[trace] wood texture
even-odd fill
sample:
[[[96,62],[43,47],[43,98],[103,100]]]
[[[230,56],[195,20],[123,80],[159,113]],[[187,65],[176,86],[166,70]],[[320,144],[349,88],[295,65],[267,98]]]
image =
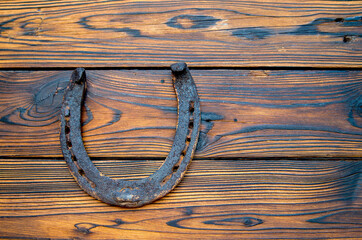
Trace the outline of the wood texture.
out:
[[[286,71],[192,70],[201,101],[202,119],[202,130],[196,155],[197,158],[250,157],[362,157],[362,151],[362,76],[360,71]],[[167,156],[172,144],[177,120],[176,97],[173,90],[169,71],[157,70],[102,71],[87,71],[88,81],[88,91],[83,112],[83,138],[88,153],[93,157],[154,157],[161,158]],[[65,86],[69,80],[71,71],[2,71],[0,77],[0,156],[62,157],[59,142],[59,111]]]
[[[257,0],[253,1],[169,1],[165,0],[153,1],[40,1],[0,1],[0,68],[59,67],[98,67],[151,66],[155,67],[168,66],[175,61],[186,61],[192,66],[252,66],[351,67],[361,67],[362,1],[296,1],[292,0],[274,1]]]
[[[362,239],[362,60],[362,1],[318,0],[314,1],[276,0],[231,1],[211,0],[194,1],[72,0],[63,1],[55,0],[0,1],[0,239]],[[202,129],[196,156],[180,185],[164,198],[142,208],[130,209],[110,206],[91,197],[82,191],[71,176],[62,157],[59,142],[59,111],[65,87],[72,72],[61,68],[87,67],[88,92],[83,111],[83,141],[94,164],[105,174],[113,178],[139,179],[149,175],[161,165],[173,142],[177,116],[176,101],[169,70],[161,70],[177,61],[186,61],[190,67],[202,67],[191,71],[200,94],[202,113]]]
[[[1,159],[0,164],[0,234],[2,238],[73,239],[208,239],[326,239],[357,238],[362,236],[362,213],[361,176],[362,162],[358,161],[269,161],[198,160],[194,161],[181,184],[171,193],[157,202],[138,209],[127,209],[110,206],[90,197],[79,188],[70,175],[63,160],[49,159]],[[97,167],[110,177],[133,179],[146,176],[159,167],[161,161],[109,160],[94,160]]]

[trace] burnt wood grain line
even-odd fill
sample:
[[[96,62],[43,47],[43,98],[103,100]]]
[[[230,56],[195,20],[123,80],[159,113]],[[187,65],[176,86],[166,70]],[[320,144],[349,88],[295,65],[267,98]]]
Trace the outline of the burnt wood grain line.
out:
[[[171,2],[166,0],[136,2],[138,1],[27,1],[0,1],[0,68],[62,67],[119,67],[134,66],[163,67],[168,66],[175,61],[185,61],[191,66],[216,66],[255,67],[265,66],[324,67],[361,67],[362,6],[360,1],[309,1],[297,2],[292,0],[267,2],[260,0],[252,1],[189,1]]]
[[[362,76],[360,71],[338,71],[334,70],[320,71],[191,70],[200,96],[202,126],[195,158],[252,157],[362,157],[362,114]],[[136,158],[151,157],[164,158],[171,148],[177,122],[177,109],[176,98],[171,81],[170,71],[139,71],[135,70],[113,71],[98,71],[87,71],[88,81],[88,88],[83,111],[83,139],[86,148],[91,157],[132,157]],[[61,157],[59,141],[59,111],[65,88],[72,71],[1,71],[0,76],[0,156]]]
[[[362,212],[361,177],[362,161],[277,161],[265,160],[256,161],[210,160],[195,160],[179,186],[168,195],[152,204],[134,210],[107,205],[89,196],[81,190],[71,177],[64,161],[49,159],[10,159],[2,158],[0,162],[0,236],[12,238],[39,238],[66,239],[70,238],[109,239],[113,238],[152,239],[172,239],[184,237],[196,239],[216,238],[220,239],[231,238],[242,239],[258,238],[299,239],[358,238],[362,233]],[[95,165],[106,175],[116,179],[139,179],[150,175],[163,161],[112,160],[94,160]]]

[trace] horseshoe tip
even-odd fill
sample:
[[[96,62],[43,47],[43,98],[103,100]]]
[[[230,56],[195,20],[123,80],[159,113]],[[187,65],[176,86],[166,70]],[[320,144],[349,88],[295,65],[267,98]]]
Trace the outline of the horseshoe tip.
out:
[[[171,65],[171,69],[173,73],[180,73],[186,70],[187,68],[187,64],[184,62],[177,62],[179,63],[175,63]]]
[[[83,68],[76,68],[73,72],[71,77],[72,81],[73,81],[78,84],[82,84],[80,83],[85,82],[86,78],[85,69]]]

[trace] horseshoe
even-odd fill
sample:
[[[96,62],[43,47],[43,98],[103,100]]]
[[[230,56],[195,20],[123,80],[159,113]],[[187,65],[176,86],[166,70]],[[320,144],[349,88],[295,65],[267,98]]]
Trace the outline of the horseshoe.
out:
[[[131,181],[119,179],[112,179],[102,174],[94,165],[90,159],[86,151],[82,140],[81,131],[81,110],[86,89],[86,74],[84,68],[78,68],[73,71],[69,84],[66,89],[60,115],[60,142],[63,155],[70,171],[80,187],[91,196],[111,205],[116,205],[124,207],[139,207],[152,202],[164,196],[177,186],[184,175],[191,161],[197,144],[200,128],[200,104],[195,84],[186,63],[176,63],[171,66],[173,85],[176,93],[178,104],[178,121],[173,144],[171,149],[166,159],[159,169],[150,176],[139,180]]]

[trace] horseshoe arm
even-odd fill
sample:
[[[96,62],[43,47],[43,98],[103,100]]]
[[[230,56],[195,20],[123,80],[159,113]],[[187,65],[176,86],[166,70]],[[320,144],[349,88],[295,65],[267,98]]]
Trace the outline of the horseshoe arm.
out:
[[[154,201],[164,196],[174,188],[180,182],[190,163],[194,153],[197,144],[200,128],[200,104],[194,81],[185,63],[176,63],[171,66],[173,85],[176,93],[178,104],[178,122],[173,144],[171,149],[166,159],[159,169],[150,176],[140,180],[132,181],[123,180],[119,179],[115,180],[103,175],[94,165],[90,159],[86,151],[82,140],[81,131],[81,110],[86,89],[86,76],[84,68],[78,68],[73,72],[68,86],[65,93],[61,109],[60,120],[61,124],[60,131],[60,139],[62,152],[71,173],[82,189],[92,196],[106,203],[113,205],[118,205],[124,207],[139,207]]]

